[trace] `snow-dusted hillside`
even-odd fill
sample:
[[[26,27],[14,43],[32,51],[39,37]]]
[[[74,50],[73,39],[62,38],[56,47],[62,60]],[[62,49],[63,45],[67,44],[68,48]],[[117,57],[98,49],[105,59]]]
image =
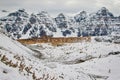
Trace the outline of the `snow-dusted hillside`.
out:
[[[50,44],[41,44],[27,45],[28,48],[27,48],[16,41],[12,40],[2,33],[0,33],[0,79],[3,80],[29,80],[40,80],[40,78],[43,78],[43,80],[119,80],[120,76],[120,67],[119,69],[120,64],[119,59],[120,61],[120,45],[118,44],[111,43],[107,42],[96,42],[93,37],[91,42],[73,43],[65,44],[57,46],[53,46]]]
[[[50,63],[50,66],[45,64],[47,62],[42,62],[47,59],[43,58],[42,59],[42,54],[46,55],[48,54],[43,54],[48,52],[42,51],[41,52],[31,49],[34,51],[32,51],[16,41],[11,39],[5,35],[1,32],[0,33],[0,80],[42,80],[72,80],[91,80],[92,77],[87,74],[82,72],[83,71],[78,72],[73,69],[68,68],[68,71],[67,71],[62,68],[62,64],[61,67],[57,70],[56,71],[50,67],[54,67],[55,66],[59,63],[55,63],[56,65],[53,64],[52,66]],[[47,44],[46,47],[49,47]],[[49,54],[47,55],[49,56]],[[51,59],[50,60],[51,62]],[[71,73],[68,73],[69,72]]]
[[[64,78],[64,80],[84,80],[84,79],[81,78],[85,76],[82,74],[85,74],[89,76],[87,79],[86,80],[89,80],[89,78],[90,77],[92,78],[90,80],[118,80],[120,79],[120,59],[120,45],[118,44],[111,43],[105,42],[96,42],[93,38],[92,42],[74,43],[68,44],[64,44],[60,46],[52,46],[49,44],[39,44],[29,45],[28,47],[35,51],[40,52],[42,53],[41,60],[44,65],[50,67],[54,72],[55,70],[58,74],[62,73],[61,76],[61,78]]]
[[[11,13],[8,14],[8,16],[2,17],[0,19],[0,25],[2,25],[3,26],[5,31],[11,36],[15,39],[24,38],[29,38],[40,37],[46,35],[56,37],[67,37],[92,36],[102,36],[111,34],[114,31],[120,31],[120,16],[114,16],[107,8],[103,7],[101,9],[93,13],[89,14],[86,11],[82,11],[78,14],[77,14],[73,17],[68,16],[63,13],[61,13],[56,17],[54,18],[49,15],[46,11],[41,11],[40,13],[36,14],[29,14],[24,10],[26,9],[21,9],[15,12]]]
[[[41,80],[41,79],[45,80],[45,77],[48,80],[52,80],[50,79],[56,80],[56,78],[59,79],[55,73],[50,69],[46,67],[42,64],[38,58],[36,58],[36,53],[25,47],[19,43],[9,38],[2,33],[0,31],[0,80]]]
[[[95,13],[89,14],[88,15],[86,11],[83,11],[73,17],[66,16],[66,15],[62,13],[57,16],[56,18],[52,18],[47,12],[43,11],[37,14],[29,14],[23,9],[21,9],[15,12],[9,14],[8,16],[0,18],[0,80],[119,80],[120,78],[120,43],[120,17],[115,17],[109,10],[104,7],[103,7]],[[27,45],[23,45],[15,40],[15,39],[26,38],[34,38],[43,36],[46,35],[56,37],[60,37],[91,36],[91,39],[92,38],[91,42],[66,43],[55,46],[54,46],[49,43]],[[100,36],[98,37],[92,37],[93,36]],[[12,37],[13,39],[9,38]]]

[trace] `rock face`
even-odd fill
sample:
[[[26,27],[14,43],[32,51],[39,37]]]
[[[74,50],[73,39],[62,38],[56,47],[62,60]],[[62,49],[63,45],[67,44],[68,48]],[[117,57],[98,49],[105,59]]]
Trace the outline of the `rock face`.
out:
[[[115,17],[109,10],[104,7],[103,7],[95,13],[89,14],[88,15],[86,11],[82,11],[78,14],[73,17],[71,17],[67,16],[62,13],[59,14],[56,18],[52,18],[47,12],[43,11],[37,14],[33,14],[29,15],[24,9],[21,9],[15,12],[9,14],[8,16],[0,18],[0,22],[6,32],[15,39],[24,38],[31,38],[40,37],[46,35],[56,37],[67,37],[92,36],[99,36],[108,35],[115,31],[120,31],[120,17]]]

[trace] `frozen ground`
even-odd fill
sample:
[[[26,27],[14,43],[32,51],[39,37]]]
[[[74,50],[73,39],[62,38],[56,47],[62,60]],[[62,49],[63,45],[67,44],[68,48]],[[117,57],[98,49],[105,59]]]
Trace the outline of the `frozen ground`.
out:
[[[24,46],[19,43],[18,42],[11,39],[4,35],[5,34],[0,33],[0,80],[119,80],[120,78],[120,44],[116,44],[104,42],[96,42],[93,40],[90,42],[77,43],[65,44],[58,46],[53,46],[50,44],[41,44],[27,45],[27,47]]]
[[[49,68],[44,66],[40,61],[40,59],[36,58],[35,55],[36,53],[27,48],[16,41],[13,40],[4,35],[5,34],[0,33],[0,80],[40,80],[40,78],[44,80],[46,79],[49,80],[53,79],[54,80],[57,78],[58,79],[55,73]]]
[[[61,46],[52,46],[49,44],[41,44],[29,45],[28,47],[32,49],[40,54],[39,58],[40,58],[42,63],[46,66],[50,68],[58,74],[61,74],[61,78],[64,78],[64,80],[85,80],[80,78],[84,76],[82,75],[85,74],[89,76],[88,79],[86,80],[89,80],[89,79],[89,77],[93,78],[91,79],[90,80],[119,80],[120,78],[120,44],[116,44],[103,42],[95,42],[93,39],[92,42],[74,43],[69,44],[65,44]]]

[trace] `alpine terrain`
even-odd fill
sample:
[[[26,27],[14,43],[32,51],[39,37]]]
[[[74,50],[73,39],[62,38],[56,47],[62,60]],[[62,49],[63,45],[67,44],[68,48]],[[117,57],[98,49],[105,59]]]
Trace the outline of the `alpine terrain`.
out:
[[[120,16],[114,16],[107,8],[103,7],[101,9],[96,12],[88,14],[86,11],[81,11],[80,13],[73,16],[68,16],[63,13],[58,14],[58,16],[54,18],[49,15],[46,11],[42,11],[37,14],[33,14],[35,13],[30,14],[23,9],[20,9],[14,12],[10,13],[6,16],[0,17],[0,80],[120,80]],[[52,43],[45,43],[27,44],[23,44],[17,41],[20,39],[30,39],[28,38],[34,39],[41,38],[44,36],[48,36],[55,40],[56,37],[69,38],[73,37],[75,38],[90,37],[90,41],[85,41],[66,43],[65,42],[61,44],[55,45],[50,44]]]
[[[43,36],[48,35],[46,36],[59,37],[72,37],[89,36],[102,36],[109,35],[113,32],[120,31],[120,16],[114,16],[107,8],[103,7],[101,9],[94,13],[89,14],[85,11],[81,11],[79,14],[75,14],[77,15],[71,17],[64,14],[65,13],[61,13],[56,17],[54,18],[49,15],[46,11],[41,11],[40,13],[36,14],[29,14],[24,10],[26,9],[21,9],[15,12],[11,13],[10,12],[7,16],[3,17],[0,18],[0,23],[3,27],[4,25],[3,29],[10,34],[8,35],[15,39],[37,38]]]

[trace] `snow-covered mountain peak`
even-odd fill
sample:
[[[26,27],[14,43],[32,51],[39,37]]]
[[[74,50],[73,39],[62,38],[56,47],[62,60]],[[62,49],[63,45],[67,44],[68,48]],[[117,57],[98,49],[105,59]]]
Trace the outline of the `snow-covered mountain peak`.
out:
[[[13,16],[20,17],[18,16],[27,17],[29,16],[27,12],[26,13],[25,9],[20,9],[17,11],[9,14],[8,16]]]
[[[109,10],[105,7],[103,7],[102,6],[101,11],[106,10],[107,11]]]
[[[96,14],[101,16],[108,17],[114,17],[114,15],[110,12],[109,11],[106,7],[103,7],[99,10],[98,11]]]
[[[50,17],[50,16],[47,11],[42,11],[37,14],[39,17]]]
[[[85,20],[87,17],[87,12],[86,11],[82,11],[74,17],[76,21],[76,22],[80,22],[81,20]]]
[[[81,10],[80,15],[87,15],[87,12],[86,11],[82,11]]]
[[[62,18],[64,18],[64,20],[66,16],[62,13],[60,13],[60,15],[59,13],[57,17]]]
[[[25,12],[25,9],[20,9],[17,11],[21,12]]]
[[[116,30],[120,30],[119,23],[120,25],[120,17],[114,17],[114,16],[107,8],[103,7],[101,9],[96,12],[92,13],[93,14],[89,14],[85,11],[82,11],[78,14],[77,14],[73,17],[68,16],[63,13],[57,14],[59,15],[55,18],[53,18],[45,11],[41,11],[41,12],[37,14],[33,14],[29,15],[25,10],[26,9],[20,9],[17,11],[9,14],[8,16],[0,18],[0,24],[1,22],[6,32],[8,32],[12,37],[16,39],[21,38],[25,38],[40,37],[44,35],[46,35],[50,34],[54,37],[55,36],[59,37],[63,37],[67,36],[67,34],[72,37],[85,36],[90,36],[103,35],[107,35]]]
[[[74,25],[75,20],[73,18],[66,15],[62,13],[60,13],[55,19],[56,23],[58,26],[58,27],[62,29],[63,27],[64,29],[67,28],[73,27],[71,26]]]

